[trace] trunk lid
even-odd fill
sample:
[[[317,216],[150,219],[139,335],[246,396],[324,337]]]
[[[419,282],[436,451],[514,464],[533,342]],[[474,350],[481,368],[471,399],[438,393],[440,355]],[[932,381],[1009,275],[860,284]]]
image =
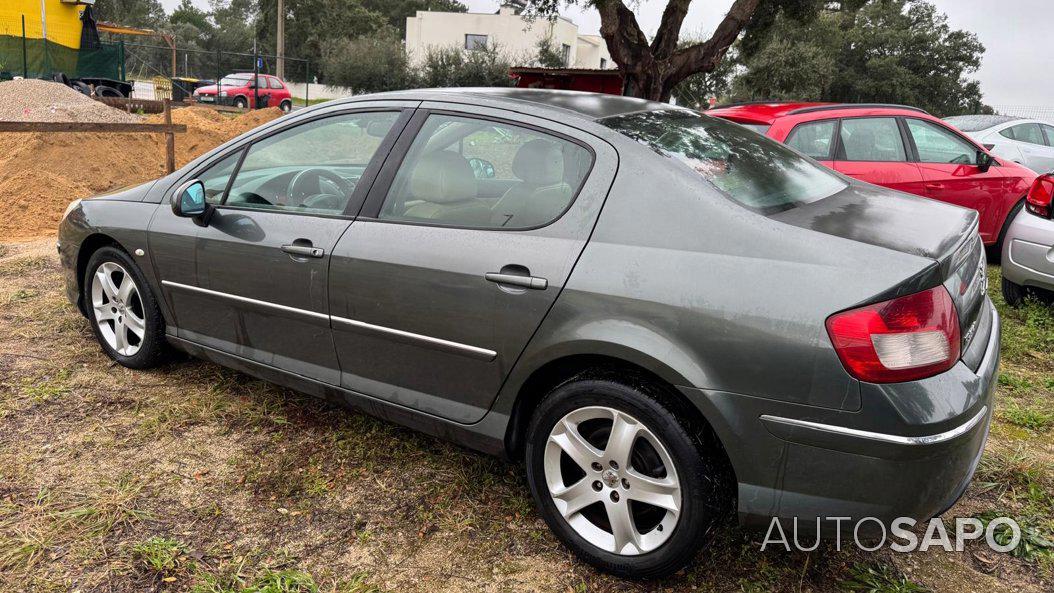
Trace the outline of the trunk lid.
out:
[[[933,260],[934,264],[868,301],[877,302],[920,291],[943,284],[955,303],[959,319],[964,358],[973,340],[979,337],[988,338],[982,329],[991,325],[985,321],[989,313],[984,305],[987,288],[986,262],[983,245],[977,231],[979,218],[976,211],[878,187],[855,182],[846,189],[830,197],[775,214],[771,218],[788,224]]]

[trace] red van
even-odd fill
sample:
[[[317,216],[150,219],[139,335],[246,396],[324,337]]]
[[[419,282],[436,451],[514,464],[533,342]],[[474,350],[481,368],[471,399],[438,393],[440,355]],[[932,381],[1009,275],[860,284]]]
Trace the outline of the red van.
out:
[[[707,114],[737,122],[771,138],[780,141],[842,173],[863,181],[973,209],[980,213],[980,235],[987,246],[999,247],[1009,222],[1021,207],[1036,175],[1031,170],[990,153],[983,147],[941,120],[920,109],[895,105],[782,102],[761,102],[731,105],[708,110]]]

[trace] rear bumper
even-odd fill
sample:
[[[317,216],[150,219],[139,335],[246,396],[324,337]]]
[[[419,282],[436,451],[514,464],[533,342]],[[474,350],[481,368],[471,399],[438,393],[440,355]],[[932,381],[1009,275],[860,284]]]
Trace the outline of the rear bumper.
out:
[[[863,407],[856,413],[826,410],[733,394],[683,390],[709,418],[727,450],[738,479],[738,506],[740,522],[747,527],[766,528],[773,517],[814,523],[817,518],[845,517],[855,520],[874,516],[887,524],[899,516],[923,521],[942,513],[959,499],[973,476],[987,437],[999,359],[999,318],[988,300],[985,305],[992,308],[993,322],[984,357],[975,371],[961,362],[943,375],[909,383],[883,386],[862,385]]]
[[[1043,219],[1022,210],[1008,228],[1003,247],[1002,263],[1002,274],[1008,280],[1018,285],[1035,287],[1054,291],[1054,220]]]

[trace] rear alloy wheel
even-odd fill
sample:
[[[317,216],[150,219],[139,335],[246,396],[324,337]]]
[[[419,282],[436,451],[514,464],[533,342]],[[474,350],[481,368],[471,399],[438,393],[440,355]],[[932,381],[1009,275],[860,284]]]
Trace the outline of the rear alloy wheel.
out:
[[[95,252],[89,261],[83,283],[85,308],[95,336],[108,355],[122,365],[132,368],[148,368],[160,362],[165,354],[167,344],[164,337],[164,323],[158,307],[141,273],[127,254],[115,247],[104,247]]]
[[[655,578],[673,573],[683,567],[708,540],[711,528],[729,507],[720,486],[723,482],[711,451],[702,446],[698,433],[687,426],[663,392],[604,379],[582,379],[563,384],[541,401],[531,420],[526,451],[529,483],[540,513],[556,535],[584,560],[605,571],[630,578]]]

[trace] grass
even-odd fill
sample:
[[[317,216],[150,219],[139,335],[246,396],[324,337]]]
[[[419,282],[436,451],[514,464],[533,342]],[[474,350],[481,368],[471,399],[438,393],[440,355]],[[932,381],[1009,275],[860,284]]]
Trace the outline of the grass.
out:
[[[1049,537],[1054,509],[1054,429],[1054,363],[1048,335],[1054,316],[1032,305],[1010,310],[993,291],[1004,320],[1004,353],[993,435],[972,488],[951,515],[978,516],[993,512],[1014,516],[1033,530],[1017,554],[997,555],[998,569],[988,569],[969,553],[947,556],[935,551],[911,555],[922,567],[952,564],[956,572],[901,572],[900,558],[824,547],[813,553],[760,552],[755,536],[726,525],[716,531],[712,548],[680,574],[655,584],[624,581],[596,572],[576,560],[554,538],[534,510],[522,468],[204,362],[182,359],[147,373],[122,369],[100,353],[84,320],[66,303],[52,245],[37,252],[13,246],[0,266],[0,590],[109,592],[188,591],[195,593],[297,592],[346,593],[488,590],[627,592],[666,590],[794,592],[1043,591],[1054,587],[1054,571],[1041,540]]]

